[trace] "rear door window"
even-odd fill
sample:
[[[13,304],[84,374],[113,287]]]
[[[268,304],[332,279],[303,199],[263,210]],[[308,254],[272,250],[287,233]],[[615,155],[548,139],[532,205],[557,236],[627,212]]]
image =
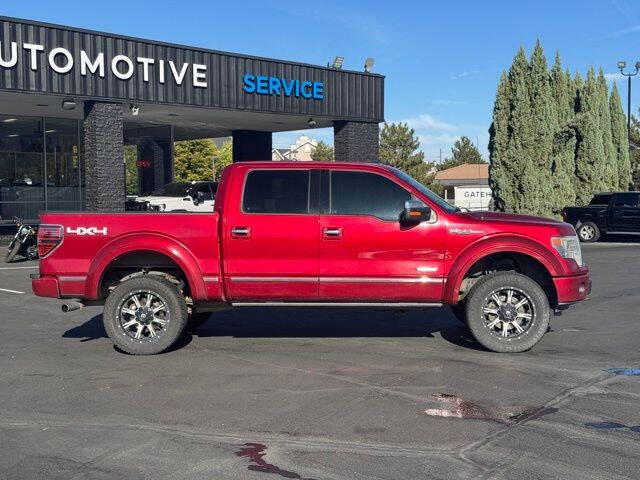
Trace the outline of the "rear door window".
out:
[[[616,195],[614,201],[614,207],[621,207],[634,208],[638,207],[638,193],[621,193]]]
[[[243,212],[261,214],[302,214],[309,213],[309,180],[310,174],[308,170],[258,170],[250,171],[247,176],[244,189],[242,205]]]

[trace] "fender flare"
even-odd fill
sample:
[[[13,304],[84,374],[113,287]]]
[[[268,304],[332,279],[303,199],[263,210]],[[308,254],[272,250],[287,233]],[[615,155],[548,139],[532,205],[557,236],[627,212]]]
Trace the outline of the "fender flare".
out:
[[[98,299],[100,294],[100,285],[105,271],[113,261],[125,254],[141,251],[150,251],[165,255],[177,264],[184,273],[190,286],[193,299],[206,299],[206,291],[202,273],[196,260],[186,247],[174,239],[165,235],[156,233],[128,233],[114,239],[101,248],[92,261],[85,284],[85,298],[90,299]]]
[[[465,275],[474,264],[483,258],[496,253],[515,253],[528,256],[536,260],[543,265],[552,277],[564,275],[564,268],[560,261],[554,256],[552,252],[539,243],[524,236],[513,234],[500,234],[482,238],[470,245],[458,255],[450,269],[443,296],[443,302],[450,304],[458,303],[458,293]]]

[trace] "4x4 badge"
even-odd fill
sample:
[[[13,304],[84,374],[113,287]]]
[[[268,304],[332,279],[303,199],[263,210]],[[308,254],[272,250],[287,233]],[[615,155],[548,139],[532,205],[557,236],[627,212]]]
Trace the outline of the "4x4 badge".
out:
[[[79,236],[85,235],[89,235],[91,236],[99,234],[107,236],[107,226],[100,229],[96,227],[79,227],[75,228],[67,227],[66,233],[70,234],[81,235]]]

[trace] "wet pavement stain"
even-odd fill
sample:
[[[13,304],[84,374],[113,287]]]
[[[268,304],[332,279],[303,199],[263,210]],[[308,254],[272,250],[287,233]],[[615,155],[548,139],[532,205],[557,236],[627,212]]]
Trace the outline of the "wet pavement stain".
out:
[[[640,433],[640,425],[630,426],[623,424],[615,422],[591,422],[584,425],[596,429],[603,429],[607,430],[618,429],[628,429],[635,433]]]
[[[241,457],[248,457],[251,462],[247,468],[251,471],[259,472],[277,475],[284,478],[302,480],[313,480],[315,479],[300,476],[298,473],[281,469],[275,465],[266,462],[264,459],[267,447],[265,445],[257,443],[245,443],[234,455]]]
[[[435,409],[430,408],[423,411],[430,416],[435,416],[449,418],[474,419],[492,421],[504,424],[512,424],[540,417],[557,411],[557,409],[548,407],[521,407],[493,408],[486,407],[470,401],[465,400],[455,395],[441,393],[432,395],[432,397],[442,402],[452,404],[451,408]]]
[[[607,370],[608,372],[616,375],[633,376],[640,376],[640,368],[611,368]]]

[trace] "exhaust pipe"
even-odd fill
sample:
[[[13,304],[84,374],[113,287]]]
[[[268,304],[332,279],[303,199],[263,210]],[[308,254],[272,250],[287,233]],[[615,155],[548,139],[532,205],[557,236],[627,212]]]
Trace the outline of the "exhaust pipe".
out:
[[[84,307],[84,304],[83,304],[79,302],[66,302],[68,303],[64,303],[61,307],[63,313],[67,313],[73,311],[78,310]]]

